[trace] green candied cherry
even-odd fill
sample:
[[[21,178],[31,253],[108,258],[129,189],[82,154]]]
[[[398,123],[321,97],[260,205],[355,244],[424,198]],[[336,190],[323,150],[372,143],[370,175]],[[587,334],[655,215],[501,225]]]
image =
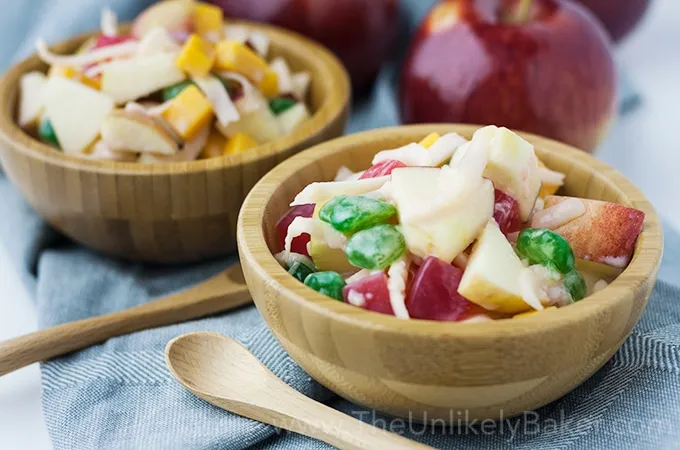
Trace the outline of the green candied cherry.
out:
[[[270,110],[276,115],[279,115],[292,107],[297,103],[294,99],[286,97],[278,97],[270,100],[269,103]]]
[[[396,226],[387,224],[381,224],[358,232],[349,238],[346,245],[345,252],[348,259],[351,264],[357,267],[371,270],[376,269],[384,269],[401,258],[406,249],[406,243],[403,235]]]
[[[558,234],[548,229],[533,228],[529,228],[520,232],[516,244],[517,252],[532,264],[539,264],[563,274],[571,272],[574,268],[575,260],[573,252],[568,241]]]
[[[310,259],[303,255],[291,254],[287,265],[288,273],[300,281],[304,283],[305,279],[311,274],[315,272],[315,267],[313,263]]]
[[[59,142],[51,122],[47,117],[42,119],[38,130],[39,137],[45,142],[57,148],[61,148]]]
[[[325,271],[323,272],[317,272],[309,274],[304,280],[304,284],[322,294],[340,301],[343,301],[343,289],[346,284],[341,275],[336,272],[330,271]]]
[[[564,275],[564,286],[571,296],[573,301],[578,301],[582,299],[586,296],[587,292],[587,286],[585,281],[582,275],[578,272],[579,271],[575,269]]]
[[[162,91],[162,96],[164,101],[170,100],[174,98],[178,95],[186,88],[190,86],[196,84],[190,80],[186,80],[181,82],[180,82],[170,86],[165,87]]]
[[[319,213],[319,218],[323,221],[328,223],[337,230],[344,233],[353,233],[385,222],[397,214],[396,208],[392,205],[384,201],[365,196],[353,196],[341,195],[333,198],[322,207]]]

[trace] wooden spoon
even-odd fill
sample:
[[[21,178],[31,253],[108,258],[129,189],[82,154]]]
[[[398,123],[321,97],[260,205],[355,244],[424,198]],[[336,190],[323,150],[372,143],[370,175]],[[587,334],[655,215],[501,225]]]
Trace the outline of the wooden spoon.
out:
[[[243,277],[240,264],[236,263],[217,275],[189,289],[125,310],[64,324],[41,330],[0,343],[0,376],[33,363],[46,360],[105,341],[110,338],[138,331],[190,320],[232,309],[252,301]]]
[[[342,449],[371,450],[379,448],[402,449],[428,449],[432,448],[367,424],[309,398],[284,383],[271,372],[251,353],[235,340],[216,333],[196,332],[180,336],[169,342],[166,348],[166,364],[173,375],[184,387],[197,396],[216,406],[249,418],[315,438]]]

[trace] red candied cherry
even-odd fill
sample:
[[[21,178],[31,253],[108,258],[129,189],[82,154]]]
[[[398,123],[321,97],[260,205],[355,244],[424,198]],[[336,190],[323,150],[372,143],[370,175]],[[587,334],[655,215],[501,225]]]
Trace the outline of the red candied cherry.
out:
[[[472,305],[467,299],[458,293],[458,286],[463,274],[462,270],[435,257],[431,256],[426,258],[418,270],[406,298],[406,306],[411,318],[445,321],[456,321],[464,319],[468,316],[468,312]]]

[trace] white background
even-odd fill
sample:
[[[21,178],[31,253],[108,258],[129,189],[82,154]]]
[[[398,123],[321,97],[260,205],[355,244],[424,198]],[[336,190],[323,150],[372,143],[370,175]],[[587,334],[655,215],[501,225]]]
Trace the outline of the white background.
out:
[[[618,49],[617,57],[629,77],[643,97],[643,105],[619,120],[612,133],[597,155],[621,171],[643,190],[663,216],[680,230],[680,209],[677,197],[680,193],[680,53],[677,46],[680,42],[680,0],[656,0],[639,31]],[[0,449],[50,449],[51,445],[43,420],[40,401],[40,383],[38,366],[34,365],[0,378]],[[33,307],[1,244],[0,245],[0,340],[33,331],[36,320]]]

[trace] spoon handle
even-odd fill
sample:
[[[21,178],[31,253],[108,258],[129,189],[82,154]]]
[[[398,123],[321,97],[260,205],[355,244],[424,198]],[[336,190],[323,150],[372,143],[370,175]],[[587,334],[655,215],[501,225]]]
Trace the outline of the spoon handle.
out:
[[[373,450],[377,449],[406,450],[431,449],[432,448],[383,429],[370,425],[314,400],[294,390],[272,374],[261,393],[266,395],[254,397],[247,401],[223,398],[193,391],[198,396],[217,406],[243,416],[317,439],[344,450]]]
[[[405,450],[432,449],[432,447],[416,442],[396,434],[366,423],[323,404],[313,401],[301,394],[294,392],[303,398],[294,417],[290,416],[284,418],[282,427],[320,440],[342,449],[355,450],[373,450],[378,449]],[[405,421],[401,421],[401,430],[405,429]],[[292,404],[285,408],[290,411]]]
[[[33,363],[46,360],[102,342],[110,338],[138,331],[181,322],[232,309],[250,302],[251,298],[241,272],[240,264],[236,263],[217,275],[189,289],[125,310],[55,326],[5,341],[0,343],[0,376]]]

